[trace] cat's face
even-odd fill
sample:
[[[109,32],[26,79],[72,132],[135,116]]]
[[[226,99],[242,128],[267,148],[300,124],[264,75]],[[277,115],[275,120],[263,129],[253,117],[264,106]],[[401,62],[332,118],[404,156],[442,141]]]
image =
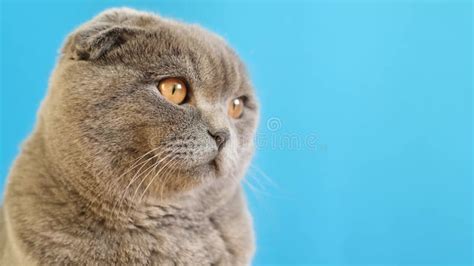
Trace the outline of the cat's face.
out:
[[[96,189],[124,197],[128,200],[135,200],[146,194],[165,197],[216,179],[228,179],[230,184],[241,178],[250,160],[253,150],[253,139],[258,118],[258,105],[243,65],[235,53],[218,37],[200,28],[162,19],[152,15],[128,10],[114,10],[101,15],[75,32],[63,48],[63,55],[51,81],[52,88],[46,104],[47,131],[53,140],[54,149],[68,168],[86,170],[94,180],[79,180],[89,189]]]

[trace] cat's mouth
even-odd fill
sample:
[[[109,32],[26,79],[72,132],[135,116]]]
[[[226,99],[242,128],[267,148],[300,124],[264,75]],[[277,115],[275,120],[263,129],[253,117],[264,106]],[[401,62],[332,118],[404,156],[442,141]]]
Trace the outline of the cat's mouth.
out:
[[[187,165],[186,167],[188,172],[195,172],[193,173],[197,176],[210,177],[215,177],[219,175],[222,166],[221,163],[221,156],[217,153],[218,154],[213,154],[211,155],[207,158],[203,158],[204,160],[200,162],[196,162],[192,163],[186,162],[187,161],[185,158],[183,163]]]
[[[217,177],[219,172],[219,168],[218,164],[215,160],[211,160],[211,161],[197,165],[193,167],[182,168],[177,172],[179,172],[178,176],[185,177],[187,177],[195,179],[200,179],[213,178]]]
[[[198,178],[203,177],[215,177],[219,175],[221,168],[220,164],[220,160],[217,156],[205,162],[197,163],[191,163],[185,159],[183,159],[179,162],[171,163],[168,168],[171,169],[167,172],[171,172],[175,171],[178,175],[182,175],[182,174]]]
[[[215,169],[213,170],[217,173],[219,173],[219,164],[217,162],[216,158],[215,158],[210,162],[209,163],[212,169]]]
[[[217,156],[209,161],[190,168],[187,170],[191,175],[195,177],[210,178],[215,178],[221,175],[221,166],[220,161]]]
[[[215,174],[215,177],[217,177],[225,175],[227,173],[226,170],[228,166],[225,161],[223,156],[222,153],[219,153],[208,163],[211,164]]]
[[[173,175],[185,177],[186,176],[200,179],[201,178],[214,178],[220,176],[223,169],[223,161],[222,154],[216,151],[211,152],[200,157],[192,156],[194,157],[189,157],[184,153],[177,153],[161,155],[159,151],[149,155],[145,160],[150,160],[150,165],[157,165],[155,169],[164,169],[160,171],[155,171],[161,175]]]

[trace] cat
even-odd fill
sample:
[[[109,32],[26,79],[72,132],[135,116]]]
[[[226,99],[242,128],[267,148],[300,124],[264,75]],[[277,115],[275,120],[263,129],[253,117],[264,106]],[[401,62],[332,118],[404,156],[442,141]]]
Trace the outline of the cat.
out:
[[[255,249],[252,219],[240,184],[254,152],[254,140],[259,114],[259,104],[243,62],[221,37],[200,27],[161,17],[155,14],[126,8],[114,8],[103,12],[71,33],[65,41],[56,67],[50,79],[48,93],[40,108],[35,129],[25,143],[9,174],[0,224],[0,265],[250,265]]]

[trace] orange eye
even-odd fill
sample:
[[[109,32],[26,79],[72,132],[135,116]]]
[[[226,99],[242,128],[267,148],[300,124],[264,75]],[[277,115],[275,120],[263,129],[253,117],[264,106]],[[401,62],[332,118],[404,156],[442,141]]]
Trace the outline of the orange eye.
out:
[[[185,83],[181,80],[177,78],[167,78],[162,80],[161,80],[158,86],[158,88],[162,95],[169,101],[175,104],[181,104],[184,100],[186,98],[187,92],[187,88]]]
[[[236,119],[240,118],[242,116],[244,109],[244,103],[242,99],[240,98],[234,98],[229,102],[228,111],[228,115],[233,118]]]

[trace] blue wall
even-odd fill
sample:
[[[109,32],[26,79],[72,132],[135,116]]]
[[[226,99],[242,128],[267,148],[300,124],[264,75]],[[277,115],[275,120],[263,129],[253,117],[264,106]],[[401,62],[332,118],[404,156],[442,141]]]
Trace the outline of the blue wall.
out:
[[[473,264],[473,125],[472,37],[473,9],[471,1],[392,1],[285,2],[272,3],[240,2],[166,2],[114,1],[61,3],[1,2],[1,140],[0,180],[4,179],[21,143],[33,126],[37,109],[47,87],[47,82],[63,39],[73,28],[107,7],[114,6],[130,6],[159,12],[164,15],[202,24],[224,36],[238,51],[247,63],[262,104],[262,121],[259,133],[259,148],[246,186],[257,229],[258,249],[254,264],[305,264],[354,265],[381,264],[404,265],[420,264],[435,265]]]

